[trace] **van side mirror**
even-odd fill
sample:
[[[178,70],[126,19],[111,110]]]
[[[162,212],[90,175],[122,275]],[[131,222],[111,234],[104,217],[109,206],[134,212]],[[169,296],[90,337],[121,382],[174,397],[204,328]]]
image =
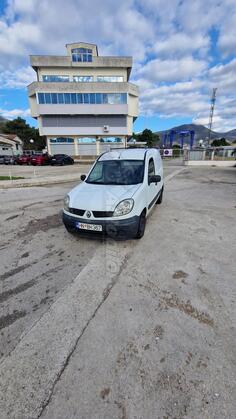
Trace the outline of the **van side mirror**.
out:
[[[86,175],[82,174],[81,177],[81,181],[85,181],[86,177]]]
[[[161,181],[161,176],[159,175],[152,175],[148,177],[148,184],[150,185],[152,183],[157,183]]]

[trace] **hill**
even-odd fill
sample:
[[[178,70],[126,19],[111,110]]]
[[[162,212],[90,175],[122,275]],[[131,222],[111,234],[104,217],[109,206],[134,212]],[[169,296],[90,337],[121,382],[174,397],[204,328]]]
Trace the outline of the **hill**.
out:
[[[205,139],[210,136],[209,135],[209,129],[203,125],[191,124],[184,124],[171,128],[171,129],[157,132],[158,135],[162,137],[164,134],[170,132],[172,129],[178,131],[193,130],[195,131],[195,141],[197,141],[201,139]],[[233,130],[226,132],[221,133],[219,132],[212,131],[211,137],[212,139],[223,138],[227,139],[232,140],[236,139],[236,129],[233,129]]]

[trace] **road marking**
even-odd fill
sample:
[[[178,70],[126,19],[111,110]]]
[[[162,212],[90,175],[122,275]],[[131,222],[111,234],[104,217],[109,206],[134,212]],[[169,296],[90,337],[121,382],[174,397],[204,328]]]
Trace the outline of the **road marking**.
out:
[[[106,300],[111,290],[118,280],[120,273],[126,265],[128,255],[132,252],[134,244],[114,243],[109,241],[99,247],[91,260],[59,298],[39,320],[24,334],[14,350],[0,363],[0,418],[12,417],[10,419],[28,418],[35,419],[40,417],[42,412],[50,401],[54,387],[64,371],[80,339],[99,309]]]
[[[186,167],[183,167],[183,168],[175,170],[174,172],[170,174],[165,177],[164,176],[165,183],[170,181],[172,178],[176,176],[183,171],[186,170]]]

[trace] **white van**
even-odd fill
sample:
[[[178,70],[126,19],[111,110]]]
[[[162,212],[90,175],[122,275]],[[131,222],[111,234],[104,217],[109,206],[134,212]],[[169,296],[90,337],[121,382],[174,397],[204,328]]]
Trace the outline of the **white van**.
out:
[[[155,204],[160,204],[162,201],[164,186],[163,179],[163,168],[159,150],[155,149],[119,149],[102,154],[95,162],[88,174],[81,176],[82,183],[77,186],[68,193],[64,199],[63,220],[65,226],[68,231],[72,233],[77,232],[81,234],[95,233],[96,236],[100,236],[107,235],[117,239],[124,238],[141,238],[144,234],[147,216]]]

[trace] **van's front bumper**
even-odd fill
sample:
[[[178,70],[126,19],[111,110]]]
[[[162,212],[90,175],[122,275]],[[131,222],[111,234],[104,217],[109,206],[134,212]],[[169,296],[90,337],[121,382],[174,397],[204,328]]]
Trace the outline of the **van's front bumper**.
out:
[[[107,236],[111,237],[115,239],[120,239],[135,238],[138,232],[139,218],[138,216],[133,216],[133,217],[121,220],[100,220],[88,220],[83,218],[75,217],[66,213],[63,210],[62,216],[63,222],[66,227],[70,230],[72,230],[77,233],[88,236],[88,235],[93,236],[100,237]],[[88,230],[84,230],[77,227],[79,222],[97,225],[102,225],[102,232],[97,232]]]

